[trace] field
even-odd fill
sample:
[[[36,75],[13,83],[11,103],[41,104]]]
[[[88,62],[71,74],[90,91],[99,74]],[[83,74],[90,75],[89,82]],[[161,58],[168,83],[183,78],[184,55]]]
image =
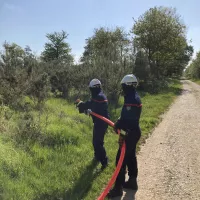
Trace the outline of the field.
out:
[[[83,114],[79,114],[72,103],[62,99],[51,98],[46,102],[43,110],[35,109],[33,103],[30,99],[25,98],[24,102],[27,106],[26,110],[21,110],[15,111],[5,106],[1,106],[0,115],[0,189],[0,199],[7,200],[42,200],[46,199],[51,200],[59,200],[63,199],[78,200],[84,199],[89,200],[93,200],[99,195],[114,171],[115,156],[118,148],[117,140],[117,136],[110,127],[105,137],[105,145],[109,159],[109,167],[103,171],[99,170],[101,166],[93,161],[92,132],[92,123],[91,118]],[[169,88],[164,90],[158,94],[152,95],[144,92],[140,92],[142,99],[143,107],[141,119],[142,138],[140,143],[143,143],[151,131],[159,122],[161,118],[159,116],[163,114],[179,93],[180,95],[181,87],[179,81],[173,81]],[[121,107],[123,103],[123,99],[121,97],[117,108],[113,108],[113,106],[109,104],[112,121],[116,120],[120,113]]]

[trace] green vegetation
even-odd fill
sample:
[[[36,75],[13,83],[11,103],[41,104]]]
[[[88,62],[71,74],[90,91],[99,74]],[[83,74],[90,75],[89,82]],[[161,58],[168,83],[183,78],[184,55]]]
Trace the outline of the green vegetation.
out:
[[[76,96],[85,95],[89,81],[94,77],[100,79],[103,84],[105,92],[112,103],[118,102],[120,88],[119,81],[125,74],[134,73],[141,82],[144,90],[150,92],[155,92],[159,85],[163,85],[168,78],[181,76],[184,68],[186,67],[193,53],[193,47],[189,45],[186,36],[186,27],[181,18],[174,9],[166,7],[153,7],[148,10],[137,19],[134,19],[134,24],[129,32],[125,31],[122,27],[109,28],[101,27],[95,29],[93,35],[87,38],[83,53],[79,63],[75,65],[71,50],[70,45],[67,41],[68,35],[65,31],[50,33],[46,34],[47,40],[40,56],[35,56],[29,46],[23,48],[14,43],[9,44],[5,42],[0,53],[0,76],[1,80],[0,85],[0,101],[7,104],[17,107],[23,96],[30,96],[35,99],[35,102],[39,104],[44,102],[47,97],[49,92],[69,100]]]
[[[135,23],[132,30],[135,35],[134,42],[136,44],[141,48],[144,49],[149,61],[150,69],[151,73],[153,72],[155,78],[157,78],[175,75],[176,76],[180,75],[190,59],[193,53],[193,47],[188,45],[185,35],[186,35],[186,27],[182,21],[180,17],[176,12],[176,9],[169,8],[163,7],[155,7],[151,8],[138,18]]]
[[[69,103],[65,100],[52,98],[47,101],[43,109],[38,111],[30,99],[26,98],[24,101],[28,103],[29,111],[21,111],[15,112],[7,107],[1,106],[0,129],[1,134],[0,141],[0,150],[1,154],[0,163],[0,191],[1,199],[7,200],[13,199],[28,200],[59,199],[64,199],[77,200],[84,199],[93,200],[99,195],[114,171],[115,156],[118,148],[117,141],[117,137],[110,127],[106,137],[105,144],[110,160],[110,166],[105,170],[101,172],[100,166],[92,161],[93,156],[92,137],[92,123],[90,118],[84,115],[80,115],[73,105]],[[180,83],[177,81],[171,81],[171,85],[160,93],[155,95],[151,95],[145,92],[140,92],[143,103],[143,110],[141,120],[141,125],[143,137],[142,143],[151,130],[159,121],[159,117],[173,101],[175,97],[180,91]],[[122,103],[122,97],[116,109],[112,109],[111,112],[114,120],[119,114]]]
[[[197,52],[196,57],[196,58],[192,60],[191,64],[187,67],[185,71],[185,75],[186,77],[197,81],[194,81],[198,83],[198,81],[200,78],[200,52]]]
[[[200,80],[195,80],[197,79],[193,80],[194,82],[200,85]]]
[[[184,75],[188,78],[192,80],[194,82],[198,84],[200,84],[200,52],[198,52],[197,51],[196,58],[192,60],[191,64],[186,68]]]
[[[110,128],[106,136],[105,144],[110,160],[110,166],[103,171],[100,170],[100,166],[92,160],[93,156],[92,137],[92,123],[90,118],[84,115],[80,115],[72,103],[77,98],[88,99],[88,84],[91,79],[96,78],[100,79],[110,103],[109,107],[112,120],[115,121],[120,114],[123,99],[120,95],[120,81],[125,74],[134,73],[139,81],[138,89],[142,98],[143,110],[141,118],[142,142],[147,138],[150,132],[160,120],[159,116],[166,110],[180,91],[180,83],[172,78],[181,76],[184,68],[188,65],[193,53],[193,47],[189,45],[186,36],[186,27],[174,8],[162,7],[155,7],[148,10],[135,21],[130,33],[126,32],[122,27],[108,28],[100,27],[94,30],[94,34],[86,39],[84,51],[79,63],[74,64],[74,58],[67,40],[68,35],[66,31],[47,33],[47,41],[40,56],[36,56],[28,45],[24,48],[14,43],[4,43],[0,52],[0,154],[0,199],[7,200],[13,199],[20,200],[59,200],[63,199],[78,200],[85,199],[94,200],[101,192],[114,170],[115,156],[118,148],[117,137]],[[187,70],[192,69],[192,74],[198,74],[199,62],[199,54],[197,58]],[[192,76],[190,78],[200,78]]]

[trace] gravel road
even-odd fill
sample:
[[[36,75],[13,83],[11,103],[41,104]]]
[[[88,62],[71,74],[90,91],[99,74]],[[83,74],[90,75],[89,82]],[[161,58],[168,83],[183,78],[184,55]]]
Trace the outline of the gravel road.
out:
[[[183,93],[176,100],[165,115],[163,120],[157,127],[141,149],[138,155],[138,160],[139,174],[138,179],[139,189],[135,196],[130,190],[127,190],[122,198],[114,198],[113,200],[159,200],[200,200],[200,86],[190,81],[183,81]]]

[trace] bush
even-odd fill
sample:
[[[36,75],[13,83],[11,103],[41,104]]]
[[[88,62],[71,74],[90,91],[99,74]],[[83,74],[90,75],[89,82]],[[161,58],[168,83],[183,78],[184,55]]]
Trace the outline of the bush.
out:
[[[140,89],[142,89],[150,93],[151,94],[155,94],[167,88],[169,84],[170,83],[166,80],[162,80],[154,79],[155,80],[151,80],[141,83]]]
[[[31,82],[31,85],[28,90],[27,93],[33,100],[39,109],[44,104],[45,100],[49,97],[50,87],[50,82],[48,74],[45,72],[36,79]]]
[[[25,94],[27,87],[27,83],[25,79],[26,79],[24,74],[22,72],[14,76],[9,76],[2,78],[1,82],[0,83],[0,89],[1,93],[0,100],[3,104],[12,106],[16,108],[18,106],[22,99],[24,94]]]
[[[31,113],[25,112],[25,113],[21,115],[19,120],[18,123],[18,131],[16,135],[16,140],[20,143],[24,141],[28,141],[33,142],[42,140],[42,133],[41,124],[40,126],[39,122],[36,122],[33,115]]]

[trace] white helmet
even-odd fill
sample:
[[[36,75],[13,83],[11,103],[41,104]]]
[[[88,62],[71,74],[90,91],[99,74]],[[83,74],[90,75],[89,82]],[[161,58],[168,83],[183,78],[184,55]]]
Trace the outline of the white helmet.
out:
[[[101,86],[101,82],[97,79],[92,79],[89,84],[90,89],[91,88],[100,87]]]
[[[122,80],[121,79],[121,84],[124,84],[128,86],[130,85],[131,86],[132,85],[136,87],[138,85],[138,81],[136,77],[132,74],[127,74],[129,75],[124,76]]]

